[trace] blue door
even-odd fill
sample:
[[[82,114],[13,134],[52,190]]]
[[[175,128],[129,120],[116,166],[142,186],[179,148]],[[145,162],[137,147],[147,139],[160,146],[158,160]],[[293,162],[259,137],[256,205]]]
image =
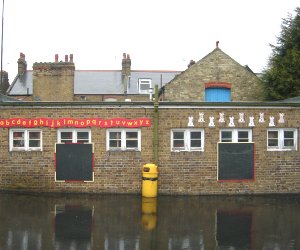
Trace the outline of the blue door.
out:
[[[230,102],[231,100],[231,89],[225,88],[207,88],[205,91],[205,101],[208,102]]]

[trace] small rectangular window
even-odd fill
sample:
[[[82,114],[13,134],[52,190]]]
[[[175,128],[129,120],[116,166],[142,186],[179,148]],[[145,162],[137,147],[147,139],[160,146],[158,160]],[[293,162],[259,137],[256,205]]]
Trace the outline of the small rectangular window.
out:
[[[171,131],[171,151],[204,151],[204,130],[202,129],[175,129]]]
[[[77,132],[77,142],[80,143],[89,143],[89,132],[87,131],[82,131],[84,132],[78,131]]]
[[[249,129],[222,129],[220,132],[220,142],[235,142],[233,143],[240,142],[252,142],[252,131]]]
[[[237,131],[238,135],[238,142],[249,142],[249,132],[247,131]]]
[[[182,149],[184,149],[184,131],[174,131],[173,134],[173,148]]]
[[[109,148],[112,149],[121,149],[121,132],[110,132]]]
[[[122,151],[131,150],[140,151],[141,149],[141,133],[140,129],[108,129],[106,134],[107,136],[107,150],[116,150]]]
[[[32,148],[40,148],[41,144],[40,146],[41,139],[40,136],[41,138],[41,133],[38,131],[29,131],[29,147]]]
[[[12,132],[13,134],[13,148],[25,148],[25,131],[15,131],[17,132]]]
[[[69,143],[67,142],[72,143],[73,141],[73,132],[71,131],[62,131],[60,134],[60,139],[61,137],[60,143]]]
[[[58,132],[58,143],[91,143],[91,131],[88,129],[59,129]]]
[[[128,149],[132,149],[130,148],[134,149],[138,148],[138,132],[126,132],[126,148]]]
[[[221,131],[221,142],[232,142],[232,131]]]
[[[202,132],[198,131],[193,132],[192,130],[190,133],[190,148],[201,148],[202,144]]]
[[[279,138],[278,135],[278,131],[269,131],[268,134],[268,147],[278,147]]]
[[[297,130],[295,129],[269,129],[267,133],[268,138],[267,141],[268,150],[270,151],[279,150],[277,151],[293,150],[297,150]]]
[[[41,151],[42,149],[42,132],[41,130],[31,129],[11,129],[10,132],[10,151]]]
[[[150,93],[149,91],[152,87],[151,83],[151,79],[139,79],[138,85],[139,91],[139,93],[145,94],[149,94]]]

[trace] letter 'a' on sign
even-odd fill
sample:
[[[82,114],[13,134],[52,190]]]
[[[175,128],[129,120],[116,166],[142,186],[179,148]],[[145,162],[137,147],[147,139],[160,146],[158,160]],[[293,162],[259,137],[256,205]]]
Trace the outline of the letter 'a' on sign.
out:
[[[94,181],[94,154],[93,143],[85,143],[81,144],[77,143],[72,144],[56,143],[55,148],[55,181],[61,181],[70,182],[75,181],[90,182]]]

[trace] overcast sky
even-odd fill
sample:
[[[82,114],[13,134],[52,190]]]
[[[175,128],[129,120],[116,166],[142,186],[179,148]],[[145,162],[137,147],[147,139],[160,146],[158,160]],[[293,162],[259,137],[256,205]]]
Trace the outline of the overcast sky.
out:
[[[8,71],[11,83],[17,73],[17,62],[20,52],[25,53],[29,70],[35,62],[54,62],[55,54],[59,54],[59,59],[64,61],[64,55],[74,54],[75,69],[88,69],[92,70],[109,69],[121,69],[122,52],[130,54],[132,61],[132,69],[143,70],[185,70],[191,59],[198,61],[214,49],[216,41],[220,41],[219,46],[222,50],[242,65],[247,65],[255,72],[260,72],[267,66],[267,62],[271,52],[270,44],[276,45],[276,37],[280,35],[282,19],[287,17],[290,12],[294,17],[296,6],[300,7],[300,0],[205,0],[83,0],[5,0],[4,15],[3,69]]]

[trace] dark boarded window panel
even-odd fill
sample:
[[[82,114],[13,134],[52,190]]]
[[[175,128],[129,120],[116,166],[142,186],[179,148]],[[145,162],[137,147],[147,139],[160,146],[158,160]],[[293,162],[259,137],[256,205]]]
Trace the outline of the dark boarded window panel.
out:
[[[252,215],[247,213],[243,214],[238,212],[236,213],[228,211],[229,212],[221,212],[217,211],[217,241],[219,249],[251,249],[251,237],[252,219]]]
[[[254,150],[255,146],[254,143],[218,143],[218,181],[250,180],[254,180],[255,169]]]
[[[56,144],[56,181],[93,181],[93,144]]]

